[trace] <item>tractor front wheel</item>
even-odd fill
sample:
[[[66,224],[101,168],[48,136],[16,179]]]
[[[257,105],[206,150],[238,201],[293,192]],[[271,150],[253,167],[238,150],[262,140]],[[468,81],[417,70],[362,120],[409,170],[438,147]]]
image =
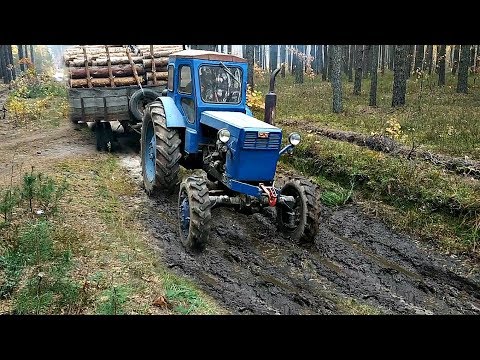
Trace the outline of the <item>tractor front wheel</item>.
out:
[[[211,212],[211,206],[206,177],[194,175],[188,177],[181,182],[178,201],[178,211],[179,233],[182,244],[188,249],[198,250],[202,250],[207,242],[210,230]]]
[[[302,178],[288,180],[281,190],[281,195],[292,196],[295,200],[294,205],[290,208],[282,204],[277,204],[277,220],[279,230],[287,235],[295,242],[312,243],[317,235],[319,226],[319,207],[317,202],[316,189],[314,185],[309,181]]]

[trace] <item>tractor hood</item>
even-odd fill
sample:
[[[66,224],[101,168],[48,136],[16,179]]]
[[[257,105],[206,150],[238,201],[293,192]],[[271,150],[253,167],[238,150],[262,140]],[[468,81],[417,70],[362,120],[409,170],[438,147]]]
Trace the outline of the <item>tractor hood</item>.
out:
[[[256,182],[273,181],[275,174],[277,162],[280,156],[279,152],[281,147],[282,133],[281,129],[242,113],[238,112],[214,111],[206,111],[201,114],[200,123],[218,130],[225,128],[230,131],[231,137],[228,143],[229,154],[226,158],[226,174],[229,179],[233,179],[237,181],[251,181]]]
[[[259,120],[255,118],[240,112],[222,111],[206,111],[201,114],[200,123],[219,130],[223,128],[228,129],[233,137],[239,140],[245,132],[256,132],[277,133],[281,134],[281,129]]]

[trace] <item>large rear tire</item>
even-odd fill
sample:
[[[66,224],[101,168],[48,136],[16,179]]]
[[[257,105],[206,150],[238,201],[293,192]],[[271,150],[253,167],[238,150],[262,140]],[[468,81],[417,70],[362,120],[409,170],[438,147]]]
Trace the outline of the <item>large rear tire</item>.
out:
[[[172,193],[177,185],[178,181],[179,165],[179,161],[181,157],[181,140],[177,129],[171,129],[166,126],[166,120],[163,105],[158,101],[147,106],[143,119],[141,135],[141,157],[143,181],[145,190],[149,196],[160,190]]]
[[[134,118],[139,122],[141,122],[145,113],[146,109],[148,103],[154,102],[157,98],[161,96],[161,93],[152,89],[146,88],[135,91],[129,100],[129,108]]]
[[[194,175],[188,177],[180,184],[180,188],[178,202],[178,211],[179,233],[182,244],[189,250],[202,250],[207,242],[209,237],[211,216],[211,205],[209,195],[209,190],[207,184],[207,180],[205,176]]]
[[[288,209],[285,205],[279,204],[277,207],[277,221],[279,230],[287,235],[295,242],[312,243],[317,235],[319,226],[319,208],[316,193],[316,187],[309,181],[303,178],[291,179],[285,183],[281,191],[281,195],[293,196],[296,199],[292,209]]]

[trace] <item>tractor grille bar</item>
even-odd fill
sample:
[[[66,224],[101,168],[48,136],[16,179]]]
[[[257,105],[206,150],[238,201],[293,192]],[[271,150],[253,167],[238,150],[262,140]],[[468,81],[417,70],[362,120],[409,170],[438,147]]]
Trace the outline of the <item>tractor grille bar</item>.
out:
[[[258,132],[250,131],[246,131],[245,138],[243,146],[244,149],[262,149],[279,150],[281,143],[281,133],[269,133],[267,138],[261,138],[258,136]]]

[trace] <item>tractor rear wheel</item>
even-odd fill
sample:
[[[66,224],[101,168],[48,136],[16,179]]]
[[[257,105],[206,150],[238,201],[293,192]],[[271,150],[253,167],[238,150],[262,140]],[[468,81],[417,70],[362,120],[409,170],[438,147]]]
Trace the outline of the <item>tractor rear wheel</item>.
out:
[[[207,186],[207,180],[205,176],[194,175],[188,177],[181,182],[178,201],[178,211],[179,233],[182,244],[188,249],[197,250],[202,250],[207,242],[210,230],[211,212],[211,205],[209,195],[209,190]]]
[[[317,202],[316,187],[309,181],[302,178],[288,180],[281,190],[281,195],[293,196],[295,200],[294,206],[290,209],[285,205],[281,204],[277,205],[277,219],[279,230],[288,235],[295,242],[305,242],[310,243],[314,242],[315,237],[318,233],[319,221],[319,207]]]
[[[153,103],[147,107],[143,119],[141,134],[141,156],[143,180],[144,188],[148,195],[151,195],[159,190],[166,191],[172,193],[176,186],[178,181],[179,163],[181,156],[181,141],[179,133],[177,129],[172,129],[167,127],[164,109],[161,103]]]

